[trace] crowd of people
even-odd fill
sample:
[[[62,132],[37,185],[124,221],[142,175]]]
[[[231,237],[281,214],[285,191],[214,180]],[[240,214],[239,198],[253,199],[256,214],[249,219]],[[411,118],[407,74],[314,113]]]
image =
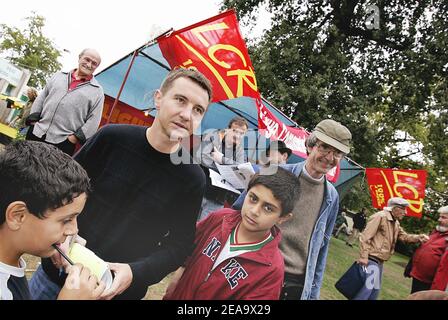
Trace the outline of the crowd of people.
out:
[[[10,143],[0,154],[0,299],[142,299],[148,286],[158,283],[167,275],[175,272],[163,299],[261,299],[304,300],[319,299],[327,262],[328,249],[338,215],[340,198],[336,189],[325,177],[350,151],[352,135],[349,129],[339,122],[329,119],[319,121],[305,142],[307,157],[304,162],[287,164],[292,152],[283,141],[270,141],[264,160],[253,166],[255,173],[239,197],[227,190],[213,186],[209,176],[219,166],[247,163],[242,140],[250,126],[242,116],[231,119],[226,129],[213,130],[204,135],[197,151],[186,149],[182,141],[189,138],[198,127],[207,111],[213,95],[210,81],[194,69],[176,69],[170,72],[153,96],[157,115],[151,127],[118,124],[99,127],[104,100],[103,90],[93,75],[102,60],[95,49],[85,49],[80,53],[77,69],[56,73],[30,106],[29,115],[21,115],[28,128],[26,140]],[[383,265],[393,255],[396,240],[422,243],[412,258],[412,299],[438,297],[447,290],[448,258],[448,206],[440,209],[439,225],[431,235],[409,235],[399,226],[409,202],[401,198],[390,198],[386,208],[366,219],[365,209],[353,216],[354,226],[347,243],[351,248],[359,236],[359,268],[378,270],[378,286],[363,285],[355,299],[376,299],[380,290]],[[73,242],[85,245],[108,263],[114,277],[109,288],[83,265],[69,263],[60,252],[67,253]],[[25,277],[26,262],[20,257],[26,253],[41,257],[43,261],[28,284]],[[173,163],[172,156],[191,159],[186,163]]]

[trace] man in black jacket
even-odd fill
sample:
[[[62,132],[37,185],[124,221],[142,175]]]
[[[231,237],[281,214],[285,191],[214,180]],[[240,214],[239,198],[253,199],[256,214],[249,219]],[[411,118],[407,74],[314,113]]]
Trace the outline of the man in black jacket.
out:
[[[181,265],[193,248],[196,220],[205,188],[205,175],[199,166],[194,164],[181,145],[181,140],[189,137],[199,125],[209,105],[212,95],[210,83],[203,75],[193,70],[177,69],[170,72],[154,96],[155,106],[158,112],[153,124],[150,128],[128,125],[116,125],[106,126],[96,133],[74,157],[90,175],[93,192],[87,200],[82,219],[78,220],[80,235],[87,240],[87,247],[109,263],[110,268],[114,274],[113,284],[103,294],[102,299],[140,299],[144,297],[148,286],[157,283]],[[58,290],[58,286],[61,282],[60,272],[50,259],[46,259],[35,273],[29,286],[34,299],[51,299]],[[186,159],[188,163],[179,163],[177,159]]]
[[[351,247],[353,246],[354,241],[358,239],[359,233],[363,231],[366,225],[367,218],[365,213],[366,209],[362,207],[362,210],[357,214],[353,215],[352,220],[353,218],[353,225],[352,232],[348,238],[347,239],[346,244]]]

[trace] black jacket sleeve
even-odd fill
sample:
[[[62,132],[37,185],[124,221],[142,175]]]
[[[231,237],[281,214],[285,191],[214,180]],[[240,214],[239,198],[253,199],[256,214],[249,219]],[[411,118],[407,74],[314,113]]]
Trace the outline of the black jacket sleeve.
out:
[[[89,177],[92,179],[99,175],[104,167],[104,162],[107,160],[108,156],[107,154],[109,146],[113,143],[114,138],[111,132],[111,125],[103,127],[89,139],[87,141],[77,153],[73,157],[87,172]]]
[[[31,122],[38,122],[40,119],[40,113],[33,113],[31,114],[26,118],[25,123],[26,126],[30,126],[31,124]]]

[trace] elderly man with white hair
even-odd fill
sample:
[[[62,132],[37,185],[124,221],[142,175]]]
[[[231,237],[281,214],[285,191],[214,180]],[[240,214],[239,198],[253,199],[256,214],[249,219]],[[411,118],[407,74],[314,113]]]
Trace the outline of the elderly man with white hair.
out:
[[[412,269],[410,275],[413,280],[411,293],[426,290],[441,290],[443,291],[447,289],[448,275],[448,206],[443,206],[438,211],[439,215],[438,224],[433,232],[429,235],[429,240],[420,246],[415,252],[412,259]]]
[[[410,243],[424,242],[428,240],[428,236],[423,234],[416,235],[407,234],[400,226],[400,222],[406,213],[406,209],[409,205],[408,201],[399,197],[393,197],[388,200],[387,207],[384,207],[382,211],[378,212],[370,217],[365,229],[360,235],[360,257],[357,261],[367,272],[372,274],[372,279],[369,278],[354,299],[357,300],[376,300],[380,291],[383,267],[383,263],[391,258],[394,252],[397,240]]]
[[[95,49],[85,49],[80,53],[77,68],[69,72],[59,72],[55,73],[33,103],[30,114],[26,120],[26,124],[31,126],[27,133],[26,139],[51,144],[68,154],[73,155],[77,143],[84,144],[98,129],[101,119],[104,101],[103,89],[93,75],[101,60],[99,53]]]

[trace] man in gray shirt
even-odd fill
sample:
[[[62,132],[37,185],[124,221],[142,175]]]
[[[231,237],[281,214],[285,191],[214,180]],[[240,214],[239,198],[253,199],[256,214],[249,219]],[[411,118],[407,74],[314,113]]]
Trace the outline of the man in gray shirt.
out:
[[[202,203],[200,216],[197,220],[202,220],[212,212],[222,208],[227,200],[231,204],[235,199],[231,198],[230,192],[212,185],[209,178],[209,170],[213,170],[218,171],[215,163],[224,165],[241,164],[245,162],[245,157],[242,140],[248,129],[248,122],[243,118],[238,116],[231,119],[226,130],[215,130],[208,133],[203,137],[200,147],[198,151],[200,157],[199,161],[207,177],[207,188]]]
[[[97,131],[101,118],[104,101],[103,89],[92,75],[101,62],[101,58],[95,49],[84,49],[79,56],[78,68],[68,72],[59,72],[53,75],[35,101],[32,107],[31,112],[26,121],[27,125],[31,125],[26,138],[30,140],[40,141],[54,145],[69,155],[73,154],[77,143],[83,143]]]

